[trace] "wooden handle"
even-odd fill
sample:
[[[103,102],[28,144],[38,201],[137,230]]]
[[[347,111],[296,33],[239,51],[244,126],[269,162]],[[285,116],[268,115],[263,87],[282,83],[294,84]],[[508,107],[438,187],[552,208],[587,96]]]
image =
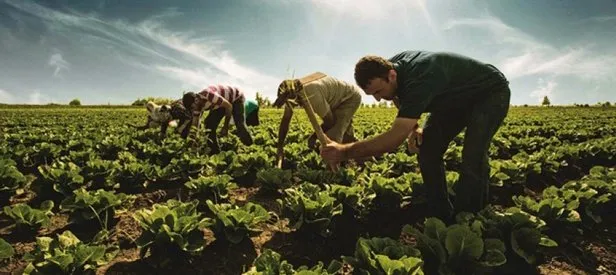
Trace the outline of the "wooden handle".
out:
[[[305,110],[310,122],[316,133],[317,137],[321,143],[323,145],[327,144],[328,139],[325,135],[320,125],[319,125],[310,102],[306,97],[303,98],[306,98],[305,103],[307,104],[302,104],[304,109]],[[338,170],[338,165],[331,165],[331,169],[335,172],[339,171]]]
[[[309,75],[303,77],[299,79],[299,82],[303,85],[322,78],[326,77],[327,75],[321,72],[316,72]]]

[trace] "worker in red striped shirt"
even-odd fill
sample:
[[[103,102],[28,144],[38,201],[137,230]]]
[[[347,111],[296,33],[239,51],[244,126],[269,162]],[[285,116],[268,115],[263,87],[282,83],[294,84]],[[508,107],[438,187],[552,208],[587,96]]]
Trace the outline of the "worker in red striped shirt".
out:
[[[236,87],[225,85],[212,85],[197,93],[191,92],[185,93],[182,100],[184,105],[192,114],[192,122],[190,127],[194,126],[199,129],[201,115],[205,111],[210,111],[205,120],[206,131],[208,139],[207,143],[213,154],[219,153],[220,149],[217,140],[216,130],[223,116],[226,118],[221,132],[221,136],[226,136],[228,132],[229,124],[232,115],[237,129],[237,134],[243,144],[248,146],[253,143],[252,137],[246,126],[244,105],[245,97],[243,93]]]

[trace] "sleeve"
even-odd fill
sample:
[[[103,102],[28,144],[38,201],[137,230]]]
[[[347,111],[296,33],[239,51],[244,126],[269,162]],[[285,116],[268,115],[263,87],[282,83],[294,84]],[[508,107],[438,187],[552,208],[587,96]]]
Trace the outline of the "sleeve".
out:
[[[410,71],[412,72],[406,72],[405,80],[399,84],[398,93],[400,108],[396,117],[419,119],[435,96],[445,89],[446,85],[446,79],[442,70],[437,66],[429,64],[421,64]]]

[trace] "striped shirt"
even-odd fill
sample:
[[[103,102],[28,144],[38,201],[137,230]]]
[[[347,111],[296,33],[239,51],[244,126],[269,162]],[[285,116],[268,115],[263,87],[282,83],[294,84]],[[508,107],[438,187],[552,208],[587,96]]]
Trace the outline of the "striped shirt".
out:
[[[222,106],[223,98],[232,104],[238,100],[244,101],[244,94],[236,87],[224,85],[211,85],[200,92],[196,94],[197,98],[196,102],[197,106],[193,111],[193,115],[198,116],[204,111],[218,108]]]

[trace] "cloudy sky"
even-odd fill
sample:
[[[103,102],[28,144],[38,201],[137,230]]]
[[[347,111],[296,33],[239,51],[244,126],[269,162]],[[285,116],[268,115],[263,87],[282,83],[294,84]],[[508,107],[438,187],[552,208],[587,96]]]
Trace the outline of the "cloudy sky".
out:
[[[258,91],[273,99],[277,85],[284,78],[320,71],[353,83],[353,66],[362,55],[375,54],[390,57],[403,50],[450,51],[468,55],[501,68],[511,82],[513,104],[535,104],[546,94],[554,104],[591,103],[616,100],[616,2],[609,0],[512,1],[504,0],[221,0],[192,1],[60,0],[41,1],[20,0],[0,0],[0,102],[42,104],[51,102],[66,103],[77,97],[85,104],[128,104],[138,98],[149,96],[179,98],[183,91],[196,90],[213,83],[237,84],[251,97]],[[375,102],[372,98],[364,97],[366,103]]]

